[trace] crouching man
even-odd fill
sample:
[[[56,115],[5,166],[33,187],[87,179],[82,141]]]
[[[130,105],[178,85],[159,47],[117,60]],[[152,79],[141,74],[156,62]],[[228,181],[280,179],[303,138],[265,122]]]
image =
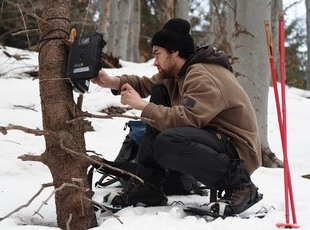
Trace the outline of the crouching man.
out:
[[[223,215],[233,215],[244,211],[261,199],[258,189],[251,180],[250,175],[261,165],[261,151],[256,116],[249,98],[234,76],[228,57],[225,53],[215,51],[213,47],[207,46],[195,50],[193,40],[190,34],[190,24],[186,20],[175,18],[166,22],[162,29],[155,33],[151,42],[153,53],[155,59],[154,64],[159,72],[150,78],[131,75],[115,76],[109,76],[103,69],[92,82],[102,87],[111,89],[116,94],[120,94],[122,104],[130,106],[135,109],[142,111],[141,116],[149,119],[146,136],[139,149],[137,175],[144,179],[145,184],[134,180],[129,181],[128,186],[115,195],[108,194],[107,198],[113,205],[126,206],[141,204],[148,206],[162,205],[167,202],[167,198],[161,189],[161,185],[170,170],[190,175],[208,187],[219,190],[225,191],[219,201],[225,204],[225,208],[217,208],[223,210]],[[143,99],[150,95],[155,99],[148,102]]]

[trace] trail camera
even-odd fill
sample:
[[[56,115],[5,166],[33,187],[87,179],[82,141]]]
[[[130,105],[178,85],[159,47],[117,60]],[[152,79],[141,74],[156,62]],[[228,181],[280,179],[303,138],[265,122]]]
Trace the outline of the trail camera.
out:
[[[102,50],[106,43],[101,33],[95,32],[90,34],[80,36],[75,38],[73,43],[70,47],[69,54],[67,70],[67,74],[73,87],[75,91],[82,93],[88,92],[90,81],[90,79],[95,78],[102,67],[101,57],[102,55]]]

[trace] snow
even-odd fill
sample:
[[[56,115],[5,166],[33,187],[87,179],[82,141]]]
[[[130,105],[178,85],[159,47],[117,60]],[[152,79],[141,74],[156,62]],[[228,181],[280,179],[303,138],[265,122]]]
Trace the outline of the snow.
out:
[[[262,207],[275,207],[264,219],[253,218],[248,219],[234,218],[219,219],[206,223],[205,219],[185,215],[181,205],[163,207],[137,208],[128,207],[117,213],[123,224],[113,217],[106,214],[97,214],[99,226],[93,229],[125,230],[136,229],[152,230],[195,229],[231,230],[236,229],[276,229],[276,223],[285,223],[285,209],[283,169],[275,169],[260,167],[252,176],[253,181],[264,195],[263,200],[245,212],[244,214],[257,211]],[[29,201],[40,188],[42,184],[51,182],[52,178],[47,167],[37,162],[23,162],[17,157],[26,154],[34,154],[38,155],[44,152],[45,148],[44,138],[31,135],[15,130],[11,130],[5,135],[0,134],[0,218]],[[42,129],[41,109],[39,93],[38,81],[26,76],[22,72],[36,69],[38,64],[38,54],[13,48],[0,46],[0,126],[6,126],[10,124],[21,125],[26,127]],[[307,145],[309,140],[310,121],[310,107],[309,92],[299,89],[286,87],[288,138],[288,150],[297,219],[300,229],[310,229],[310,200],[309,196],[310,182],[300,176],[310,173],[310,149]],[[113,119],[90,119],[96,131],[85,133],[87,149],[100,153],[107,159],[111,160],[116,157],[127,131],[123,131],[124,124],[129,119],[121,118]],[[54,197],[39,212],[44,218],[34,214],[40,205],[52,192],[52,188],[48,187],[30,205],[0,222],[0,229],[39,229],[48,230],[57,228]],[[109,106],[121,106],[119,96],[113,96],[110,91],[91,84],[90,91],[84,95],[83,110],[91,113],[98,114],[100,110]],[[274,97],[272,87],[269,91],[268,126],[268,139],[271,148],[281,160],[282,158],[282,151]],[[140,64],[127,62],[122,62],[123,69],[105,69],[110,75],[133,74],[150,76],[157,71],[150,62]],[[208,202],[208,197],[192,196],[169,196],[169,203],[176,201],[201,204]],[[97,201],[101,201],[104,194],[116,189],[115,187],[97,189],[94,197]],[[3,50],[12,55],[18,54],[29,59],[18,60],[5,56]],[[139,115],[138,111],[127,111],[128,115]]]

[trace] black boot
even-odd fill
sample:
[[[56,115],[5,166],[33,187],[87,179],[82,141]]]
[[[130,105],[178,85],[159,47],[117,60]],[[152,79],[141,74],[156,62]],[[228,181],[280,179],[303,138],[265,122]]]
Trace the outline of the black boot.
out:
[[[252,183],[248,185],[238,188],[233,188],[225,190],[225,194],[224,195],[219,201],[221,201],[229,204],[229,205],[225,210],[224,214],[227,215],[231,215],[238,214],[246,210],[255,204],[262,199],[263,195],[258,192],[258,188]]]
[[[226,175],[217,183],[217,187],[225,191],[224,196],[220,196],[218,203],[222,203],[225,208],[221,208],[218,206],[214,206],[215,209],[220,209],[224,210],[223,214],[227,216],[238,214],[246,210],[259,201],[263,198],[262,194],[258,193],[258,189],[252,182],[250,176],[246,170],[243,161],[238,159],[230,160],[230,166],[228,171]]]
[[[111,193],[107,194],[104,198],[104,202],[108,203],[113,206],[116,207],[139,206],[162,206],[167,204],[167,198],[163,192],[157,187],[147,182],[142,183],[133,178],[131,178],[128,183],[127,187],[121,191],[116,193]]]

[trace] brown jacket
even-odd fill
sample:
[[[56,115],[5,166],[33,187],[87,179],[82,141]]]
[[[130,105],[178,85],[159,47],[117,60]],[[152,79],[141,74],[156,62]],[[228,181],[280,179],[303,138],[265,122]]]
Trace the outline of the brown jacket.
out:
[[[156,75],[150,78],[131,75],[125,75],[121,77],[121,85],[125,83],[129,83],[140,93],[141,97],[147,97],[151,92],[153,87],[158,84],[163,84],[167,87],[172,106],[166,107],[150,103],[143,109],[141,116],[154,120],[154,122],[149,124],[160,130],[176,127],[188,126],[200,128],[210,127],[214,127],[233,138],[236,147],[240,157],[245,163],[247,169],[250,174],[261,165],[261,150],[256,117],[253,107],[246,93],[240,85],[230,70],[220,65],[205,63],[198,63],[189,65],[184,73],[181,77],[176,76],[173,78],[162,80]]]

